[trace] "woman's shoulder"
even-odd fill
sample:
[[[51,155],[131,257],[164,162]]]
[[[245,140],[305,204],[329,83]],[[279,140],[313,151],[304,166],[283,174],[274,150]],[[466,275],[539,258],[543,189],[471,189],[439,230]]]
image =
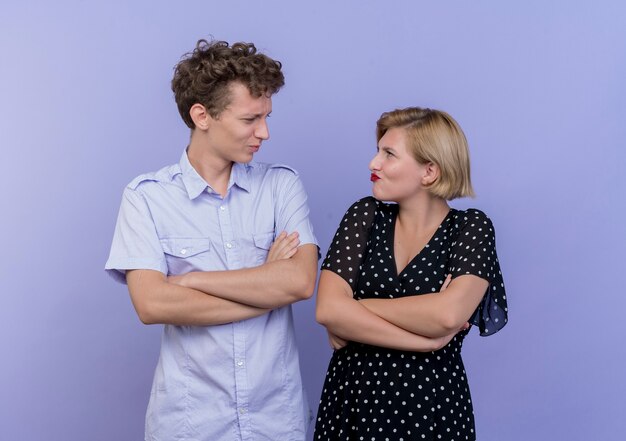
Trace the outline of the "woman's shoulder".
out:
[[[460,232],[463,231],[468,235],[470,231],[473,232],[482,233],[485,235],[494,235],[494,230],[493,223],[486,213],[479,209],[473,208],[467,208],[469,209],[461,210],[453,209],[452,216],[452,228]]]
[[[393,204],[388,204],[380,201],[371,196],[367,196],[356,201],[348,208],[344,215],[342,223],[347,223],[356,227],[369,227],[385,218],[390,217],[387,215],[391,212]]]
[[[452,209],[452,216],[456,223],[462,225],[469,225],[478,223],[487,224],[491,224],[491,221],[487,214],[481,210],[476,208],[469,208],[464,210]]]
[[[372,196],[366,196],[356,201],[348,208],[347,212],[375,212],[382,211],[386,212],[392,210],[395,204],[391,204],[383,202],[377,199]]]

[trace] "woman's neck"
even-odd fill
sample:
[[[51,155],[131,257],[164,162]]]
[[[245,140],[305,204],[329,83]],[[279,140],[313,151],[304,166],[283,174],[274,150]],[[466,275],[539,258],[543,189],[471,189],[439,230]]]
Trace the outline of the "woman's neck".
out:
[[[410,201],[400,202],[397,221],[405,231],[412,231],[419,234],[432,231],[439,226],[450,210],[446,200],[426,193],[423,193]]]

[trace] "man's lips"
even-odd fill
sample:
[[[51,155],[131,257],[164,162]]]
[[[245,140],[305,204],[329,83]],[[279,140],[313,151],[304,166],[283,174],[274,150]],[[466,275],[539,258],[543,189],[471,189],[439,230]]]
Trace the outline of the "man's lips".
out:
[[[252,145],[250,146],[249,146],[253,152],[258,152],[259,148],[260,150],[260,145]]]
[[[377,174],[372,173],[370,179],[373,182],[375,182],[379,180],[381,178],[376,175]]]

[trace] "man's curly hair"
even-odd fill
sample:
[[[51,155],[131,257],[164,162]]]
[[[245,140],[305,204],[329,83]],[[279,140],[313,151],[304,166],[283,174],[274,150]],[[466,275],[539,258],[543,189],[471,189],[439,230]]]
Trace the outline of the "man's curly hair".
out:
[[[259,53],[253,43],[234,43],[231,47],[226,41],[207,41],[202,39],[197,42],[196,48],[191,52],[185,54],[176,66],[171,85],[180,114],[185,123],[189,128],[194,129],[195,125],[190,116],[190,108],[197,103],[202,104],[213,118],[217,118],[230,102],[229,84],[233,82],[239,82],[246,86],[252,96],[257,97],[275,94],[284,84],[284,77],[281,71],[281,63],[263,54]]]

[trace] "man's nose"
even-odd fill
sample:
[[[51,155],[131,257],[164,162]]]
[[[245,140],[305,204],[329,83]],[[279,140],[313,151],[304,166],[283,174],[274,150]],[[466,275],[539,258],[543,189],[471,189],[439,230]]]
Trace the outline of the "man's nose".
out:
[[[259,123],[256,128],[254,133],[257,138],[265,140],[269,139],[270,136],[267,121],[264,119],[259,122]]]

